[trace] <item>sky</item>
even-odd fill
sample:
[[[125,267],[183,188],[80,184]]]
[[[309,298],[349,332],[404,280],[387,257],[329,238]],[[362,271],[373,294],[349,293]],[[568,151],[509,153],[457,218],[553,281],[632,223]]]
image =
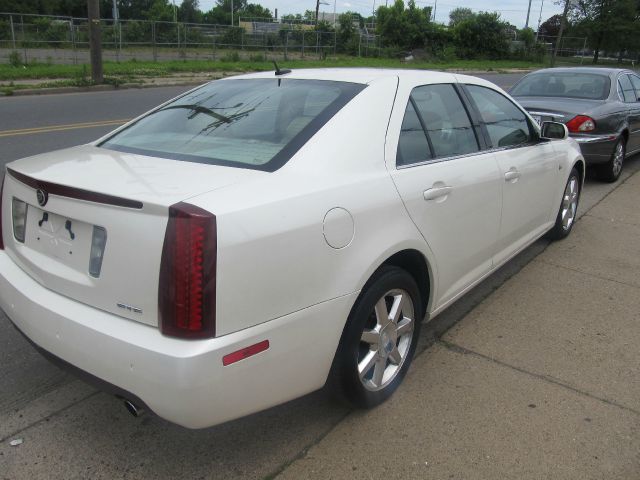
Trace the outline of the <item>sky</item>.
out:
[[[436,21],[448,24],[449,12],[458,7],[466,7],[476,11],[499,11],[502,19],[511,23],[519,28],[524,27],[526,19],[529,0],[415,0],[418,7],[434,6],[437,2],[436,11]],[[329,13],[333,13],[334,1],[337,14],[350,10],[358,12],[366,16],[370,15],[374,7],[383,4],[387,1],[391,4],[392,0],[320,0],[330,5],[320,5],[320,10]],[[274,12],[276,7],[279,15],[294,13],[302,13],[306,10],[315,10],[316,0],[249,0],[249,3],[258,3]],[[555,4],[555,0],[531,0],[531,10],[529,26],[536,30],[542,6],[542,22],[556,13],[561,13],[561,7]],[[216,0],[200,0],[200,7],[201,11],[207,11],[214,6]]]

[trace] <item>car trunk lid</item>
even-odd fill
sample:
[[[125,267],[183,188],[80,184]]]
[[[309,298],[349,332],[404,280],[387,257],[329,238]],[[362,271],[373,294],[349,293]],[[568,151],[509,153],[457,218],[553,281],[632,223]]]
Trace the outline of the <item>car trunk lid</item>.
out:
[[[163,242],[167,223],[169,206],[200,194],[266,174],[258,171],[155,158],[113,151],[93,146],[83,146],[25,159],[8,165],[3,196],[3,228],[6,251],[26,272],[44,286],[58,293],[103,310],[154,326],[158,324],[158,284]],[[13,233],[12,204],[15,200],[27,203],[24,241],[19,241]]]
[[[546,121],[552,121],[566,123],[577,115],[589,115],[590,112],[602,104],[605,101],[597,100],[588,100],[572,98],[544,97],[516,97],[516,100],[540,123]]]

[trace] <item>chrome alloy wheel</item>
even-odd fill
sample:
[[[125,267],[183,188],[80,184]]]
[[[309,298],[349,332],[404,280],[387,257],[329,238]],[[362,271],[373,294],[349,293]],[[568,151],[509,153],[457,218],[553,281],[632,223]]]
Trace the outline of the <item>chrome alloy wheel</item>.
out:
[[[625,149],[623,141],[619,141],[616,146],[613,158],[612,172],[614,177],[617,177],[621,172],[623,165],[625,153]]]
[[[400,370],[410,350],[415,326],[414,306],[410,295],[405,290],[395,289],[389,291],[379,299],[370,315],[361,336],[358,354],[358,374],[363,385],[367,390],[374,391],[381,390],[392,382]]]
[[[561,213],[562,228],[566,231],[570,229],[576,217],[579,197],[579,185],[577,177],[572,176],[566,186],[562,202]]]

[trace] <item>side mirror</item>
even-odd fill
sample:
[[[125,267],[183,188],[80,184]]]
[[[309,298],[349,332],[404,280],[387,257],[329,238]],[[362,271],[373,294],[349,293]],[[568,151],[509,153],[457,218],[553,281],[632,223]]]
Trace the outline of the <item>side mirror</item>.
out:
[[[543,122],[541,128],[541,138],[553,140],[554,139],[564,139],[568,138],[569,134],[568,130],[565,124],[557,122]]]

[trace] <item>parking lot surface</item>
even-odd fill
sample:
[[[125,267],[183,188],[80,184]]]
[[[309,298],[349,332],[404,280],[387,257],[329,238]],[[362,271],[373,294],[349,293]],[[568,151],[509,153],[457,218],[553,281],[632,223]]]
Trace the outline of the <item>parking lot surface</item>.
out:
[[[256,415],[205,430],[189,431],[150,415],[137,419],[130,416],[120,402],[49,365],[12,327],[4,315],[0,322],[0,478],[14,479],[133,478],[291,478],[369,478],[500,479],[579,478],[634,479],[640,477],[640,383],[636,380],[640,364],[640,299],[640,209],[640,158],[629,159],[620,181],[613,185],[587,180],[580,208],[581,217],[569,239],[551,244],[541,239],[433,321],[423,331],[418,354],[403,385],[388,402],[370,411],[351,411],[330,401],[323,390]],[[20,439],[22,443],[14,447],[9,442]]]

